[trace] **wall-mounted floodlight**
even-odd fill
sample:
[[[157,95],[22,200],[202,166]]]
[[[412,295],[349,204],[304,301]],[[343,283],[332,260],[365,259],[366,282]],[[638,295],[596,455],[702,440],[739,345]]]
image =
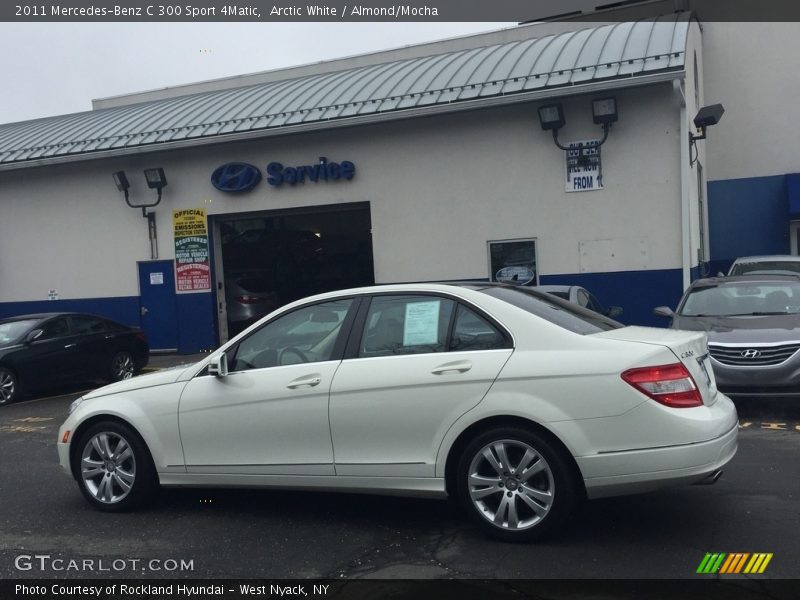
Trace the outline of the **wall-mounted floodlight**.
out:
[[[720,103],[703,107],[699,110],[693,121],[694,124],[698,131],[698,134],[693,134],[690,130],[689,135],[690,150],[693,146],[695,150],[695,158],[690,160],[690,167],[697,160],[696,145],[696,140],[706,139],[706,128],[715,125],[720,121],[725,109]]]
[[[593,119],[594,123],[603,125],[610,124],[618,120],[618,116],[615,97],[609,97],[605,98],[592,100]]]
[[[565,121],[562,106],[559,104],[540,106],[538,110],[541,126],[544,131],[551,130],[556,131],[565,125]]]
[[[117,171],[112,174],[115,183],[118,190],[124,192],[125,197],[127,202],[128,198],[128,190],[130,186],[129,182],[124,171]]]
[[[145,177],[149,188],[153,189],[153,188],[157,189],[159,202],[161,198],[162,190],[167,184],[167,182],[163,168],[152,168],[144,170]]]

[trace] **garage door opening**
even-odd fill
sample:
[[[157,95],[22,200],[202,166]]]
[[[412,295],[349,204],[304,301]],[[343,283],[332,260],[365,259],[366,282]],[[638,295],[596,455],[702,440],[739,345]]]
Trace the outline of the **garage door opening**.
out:
[[[255,213],[217,218],[219,242],[217,257],[221,255],[222,269],[217,268],[218,290],[224,291],[224,304],[218,296],[221,341],[231,337],[276,308],[308,295],[374,283],[370,214],[368,202],[330,207],[318,207],[288,211]]]

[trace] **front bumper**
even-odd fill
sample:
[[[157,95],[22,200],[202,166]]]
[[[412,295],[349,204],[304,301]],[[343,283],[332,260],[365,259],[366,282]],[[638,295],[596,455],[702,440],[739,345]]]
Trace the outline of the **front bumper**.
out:
[[[588,497],[593,498],[640,493],[674,485],[695,483],[704,479],[728,463],[737,452],[738,422],[729,431],[714,439],[697,443],[648,449],[605,453],[576,458],[581,471],[593,475],[584,479]]]
[[[738,366],[726,365],[711,357],[711,362],[718,389],[727,395],[800,395],[800,356],[794,356],[782,364],[771,366]]]

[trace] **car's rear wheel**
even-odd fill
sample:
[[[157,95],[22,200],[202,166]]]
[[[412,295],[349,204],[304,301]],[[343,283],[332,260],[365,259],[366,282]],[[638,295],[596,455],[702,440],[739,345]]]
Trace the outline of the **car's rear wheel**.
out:
[[[136,366],[133,355],[127,351],[120,351],[115,354],[111,361],[110,374],[111,381],[119,381],[129,379],[135,374]]]
[[[19,382],[15,374],[10,370],[4,367],[0,367],[0,406],[12,403],[19,397]]]
[[[457,470],[457,494],[462,505],[474,521],[488,534],[505,541],[532,541],[550,534],[558,528],[571,511],[579,497],[577,484],[566,460],[554,446],[535,432],[515,427],[503,427],[487,431],[479,435],[468,444],[461,456]]]
[[[131,428],[119,422],[109,421],[95,424],[79,438],[73,456],[73,469],[82,493],[90,503],[97,509],[110,512],[119,512],[132,509],[150,497],[156,486],[156,477],[151,458],[143,441]]]

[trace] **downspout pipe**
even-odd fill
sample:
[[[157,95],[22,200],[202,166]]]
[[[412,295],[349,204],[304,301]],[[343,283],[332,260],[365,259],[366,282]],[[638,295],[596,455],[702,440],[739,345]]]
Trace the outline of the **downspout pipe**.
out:
[[[689,138],[690,132],[683,83],[683,79],[673,79],[673,88],[679,98],[680,108],[680,133],[679,137],[680,149],[680,185],[681,229],[682,279],[683,292],[687,289],[691,282],[691,230],[690,207],[690,157]]]

